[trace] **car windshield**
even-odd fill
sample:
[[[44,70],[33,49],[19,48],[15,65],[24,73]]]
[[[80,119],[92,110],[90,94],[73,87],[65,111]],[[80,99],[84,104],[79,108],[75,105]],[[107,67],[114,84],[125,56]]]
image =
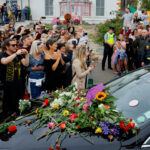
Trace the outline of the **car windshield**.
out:
[[[123,114],[124,116],[129,118],[133,118],[134,122],[135,122],[136,126],[141,127],[149,121],[150,121],[150,74],[149,70],[145,69],[142,69],[127,75],[108,84],[107,83],[107,87],[110,87],[110,92],[113,93],[114,96],[118,98],[118,101],[116,101],[116,104],[119,109]]]

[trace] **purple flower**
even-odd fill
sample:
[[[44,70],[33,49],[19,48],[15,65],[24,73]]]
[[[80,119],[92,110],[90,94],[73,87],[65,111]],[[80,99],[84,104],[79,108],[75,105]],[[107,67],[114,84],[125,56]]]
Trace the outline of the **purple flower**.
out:
[[[111,125],[110,122],[103,122],[99,125],[102,127],[106,127],[105,126],[109,127]]]
[[[113,130],[112,134],[115,136],[118,136],[120,134],[118,129],[113,128],[112,130]]]
[[[105,127],[101,127],[102,129],[102,134],[107,135],[111,133],[110,129],[106,126]]]
[[[111,127],[116,128],[117,126],[117,124],[115,123],[111,125],[113,126]]]
[[[49,95],[47,93],[47,91],[42,91],[40,97],[40,99],[43,99],[45,95]]]
[[[88,104],[90,104],[92,99],[95,99],[97,93],[103,91],[105,88],[103,84],[100,84],[92,88],[88,91],[87,96],[86,94]]]

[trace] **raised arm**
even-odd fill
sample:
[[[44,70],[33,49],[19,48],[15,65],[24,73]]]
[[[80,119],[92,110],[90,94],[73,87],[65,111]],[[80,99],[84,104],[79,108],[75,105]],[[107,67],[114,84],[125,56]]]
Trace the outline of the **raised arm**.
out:
[[[22,53],[21,49],[20,51],[19,49],[17,52],[5,58],[2,58],[1,60],[1,64],[6,65],[15,59],[17,55],[21,55]]]
[[[22,59],[21,62],[25,67],[28,67],[29,65],[29,55],[27,50],[26,49],[22,49],[22,54],[26,55],[24,56],[26,57]]]

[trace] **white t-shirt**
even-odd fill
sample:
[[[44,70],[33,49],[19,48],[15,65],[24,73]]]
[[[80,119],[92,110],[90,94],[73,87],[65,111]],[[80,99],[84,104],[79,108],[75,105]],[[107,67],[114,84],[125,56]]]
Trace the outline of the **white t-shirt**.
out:
[[[121,42],[121,48],[120,51],[123,52],[127,51],[125,49],[124,50],[122,46],[126,46],[126,42],[124,41]]]
[[[142,15],[141,17],[144,22],[144,24],[145,26],[149,25],[149,19],[150,15]]]
[[[133,14],[131,13],[127,13],[123,15],[124,21],[124,26],[127,26],[127,24],[131,24],[133,18]]]

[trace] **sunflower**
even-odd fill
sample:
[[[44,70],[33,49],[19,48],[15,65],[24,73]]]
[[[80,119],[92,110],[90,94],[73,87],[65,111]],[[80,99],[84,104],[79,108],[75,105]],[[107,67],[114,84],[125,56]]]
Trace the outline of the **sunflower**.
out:
[[[100,92],[96,94],[96,99],[100,101],[103,101],[106,97],[107,96],[104,92]]]
[[[69,111],[68,110],[64,110],[63,112],[63,116],[69,116]]]

